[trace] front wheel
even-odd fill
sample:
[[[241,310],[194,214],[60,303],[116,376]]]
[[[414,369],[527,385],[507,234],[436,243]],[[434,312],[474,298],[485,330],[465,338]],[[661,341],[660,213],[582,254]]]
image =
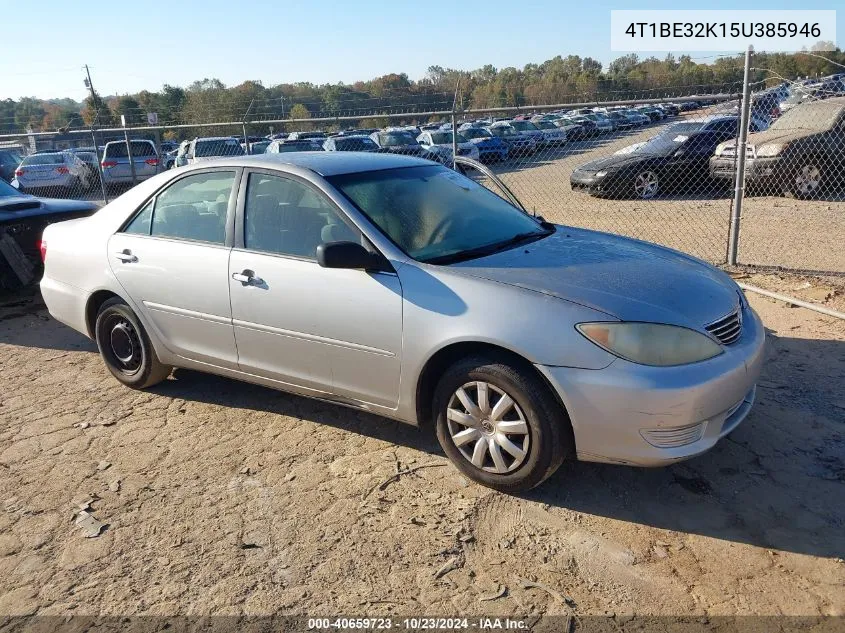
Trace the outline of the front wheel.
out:
[[[812,160],[804,163],[796,170],[792,179],[790,192],[795,197],[801,199],[809,199],[818,195],[824,183],[824,175],[820,166]]]
[[[95,325],[95,337],[99,351],[109,371],[123,384],[136,389],[146,388],[164,380],[170,374],[171,368],[160,363],[145,331],[137,317],[128,305],[120,298],[112,298],[103,303],[98,313]]]
[[[458,469],[469,478],[488,487],[507,493],[523,492],[537,486],[555,472],[567,455],[574,453],[571,427],[565,412],[533,369],[491,356],[477,356],[460,361],[447,370],[435,390],[436,433],[443,450]]]
[[[659,181],[657,175],[654,171],[648,170],[639,173],[634,177],[633,186],[633,191],[636,198],[643,199],[649,199],[653,198],[658,194],[659,188]]]

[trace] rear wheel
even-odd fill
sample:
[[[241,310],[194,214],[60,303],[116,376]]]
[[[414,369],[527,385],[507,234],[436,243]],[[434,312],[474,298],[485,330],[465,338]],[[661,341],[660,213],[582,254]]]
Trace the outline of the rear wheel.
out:
[[[567,416],[546,385],[529,367],[516,366],[508,360],[489,356],[476,356],[460,361],[447,370],[435,391],[436,431],[439,442],[449,458],[463,474],[481,484],[503,492],[514,493],[525,491],[537,486],[557,470],[565,456],[573,452],[572,432]]]
[[[649,199],[653,198],[658,194],[659,188],[659,181],[656,173],[650,170],[646,170],[637,174],[634,178],[633,185],[634,196],[640,199]]]
[[[118,298],[112,298],[103,303],[99,310],[95,325],[95,336],[99,351],[109,371],[121,382],[130,387],[138,389],[146,388],[164,380],[170,374],[171,368],[160,363],[146,333],[136,315],[124,301]]]
[[[824,174],[822,168],[814,161],[806,161],[796,170],[791,181],[791,192],[796,198],[805,199],[813,198],[818,195],[824,183]]]

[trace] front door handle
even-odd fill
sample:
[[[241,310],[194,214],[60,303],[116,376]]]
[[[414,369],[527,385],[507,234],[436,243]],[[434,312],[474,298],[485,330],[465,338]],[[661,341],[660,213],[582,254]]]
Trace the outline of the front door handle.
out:
[[[255,275],[254,271],[247,269],[239,273],[232,273],[232,279],[239,282],[245,286],[247,285],[260,286],[264,284],[263,280]]]
[[[133,263],[138,261],[137,256],[133,255],[130,249],[124,249],[122,252],[115,253],[115,257],[119,260],[124,263]]]

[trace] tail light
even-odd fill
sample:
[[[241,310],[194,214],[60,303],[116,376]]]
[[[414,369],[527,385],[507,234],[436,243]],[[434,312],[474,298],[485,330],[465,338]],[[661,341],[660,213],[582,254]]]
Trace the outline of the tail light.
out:
[[[47,246],[47,242],[43,239],[38,241],[37,245],[41,256],[42,263],[46,263]]]
[[[57,173],[62,174],[67,174],[69,173],[69,169],[65,166],[61,166],[56,168]]]
[[[105,160],[101,162],[101,166],[104,168],[109,168],[117,166],[117,162],[115,161],[107,161]]]
[[[159,162],[157,158],[150,158],[145,160],[145,163],[150,166],[158,166]]]
[[[15,176],[17,176],[19,177],[24,175],[25,171],[26,170],[20,169],[19,169],[15,171]]]

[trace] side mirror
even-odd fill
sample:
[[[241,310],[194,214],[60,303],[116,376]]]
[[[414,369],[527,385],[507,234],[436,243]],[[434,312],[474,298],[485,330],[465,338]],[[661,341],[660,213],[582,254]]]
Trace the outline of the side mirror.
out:
[[[318,264],[322,267],[327,268],[350,269],[360,269],[365,270],[379,268],[379,258],[361,245],[355,242],[342,241],[325,243],[318,245],[316,252]]]

